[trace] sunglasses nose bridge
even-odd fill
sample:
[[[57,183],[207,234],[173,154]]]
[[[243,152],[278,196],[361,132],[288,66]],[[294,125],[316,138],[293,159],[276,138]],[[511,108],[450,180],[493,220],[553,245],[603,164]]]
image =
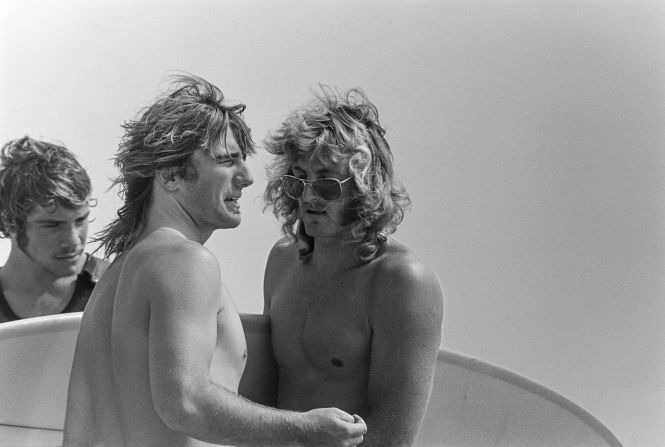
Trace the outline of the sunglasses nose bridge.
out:
[[[322,199],[317,193],[312,184],[313,183],[307,182],[303,182],[303,190],[301,195],[301,199],[306,201],[310,200],[315,199],[321,200]],[[309,194],[307,193],[309,187]]]

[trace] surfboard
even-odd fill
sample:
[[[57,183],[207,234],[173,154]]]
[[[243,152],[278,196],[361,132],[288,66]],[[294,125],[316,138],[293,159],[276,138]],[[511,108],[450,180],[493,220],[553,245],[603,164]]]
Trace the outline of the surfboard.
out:
[[[440,349],[430,403],[415,445],[419,447],[521,447],[545,446],[622,447],[610,430],[591,414],[561,394],[513,372],[458,353]],[[53,447],[61,445],[69,377],[80,320],[81,312],[33,318],[0,324],[0,445],[20,445],[40,447]],[[248,345],[248,363],[239,388],[239,394],[261,403],[273,404],[275,396],[275,363],[271,353],[269,318],[256,314],[240,314]],[[216,356],[211,371],[219,367]]]

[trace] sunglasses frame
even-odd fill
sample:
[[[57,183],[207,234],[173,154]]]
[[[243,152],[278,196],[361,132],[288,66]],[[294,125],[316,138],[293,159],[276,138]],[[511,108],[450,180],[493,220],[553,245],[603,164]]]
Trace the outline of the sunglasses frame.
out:
[[[353,175],[343,180],[341,180],[334,178],[324,178],[311,180],[307,180],[296,177],[295,176],[286,174],[281,177],[282,187],[285,195],[294,200],[300,200],[303,196],[305,192],[306,186],[309,185],[312,191],[316,196],[322,200],[328,201],[332,201],[337,200],[342,197],[343,191],[342,185],[349,180],[353,178]],[[329,199],[323,197],[318,193],[316,187],[315,189],[314,183],[321,181],[331,181],[331,180],[336,182],[339,187],[339,194],[337,197]],[[294,197],[288,194],[287,189],[284,184],[285,179],[291,179],[299,181],[303,186],[302,192],[298,198]]]

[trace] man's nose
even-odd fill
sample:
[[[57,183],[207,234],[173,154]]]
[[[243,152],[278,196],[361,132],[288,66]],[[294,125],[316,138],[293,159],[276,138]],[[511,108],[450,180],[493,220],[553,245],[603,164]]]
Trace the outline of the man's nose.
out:
[[[303,192],[302,196],[302,200],[306,202],[322,201],[322,200],[315,192],[311,183],[305,183]]]
[[[86,234],[84,230],[75,224],[67,225],[63,231],[63,235],[61,239],[61,247],[76,247],[80,245],[78,244],[84,243],[85,235]]]
[[[254,179],[248,166],[245,161],[240,161],[237,172],[235,177],[238,184],[243,188],[250,186],[254,183]]]

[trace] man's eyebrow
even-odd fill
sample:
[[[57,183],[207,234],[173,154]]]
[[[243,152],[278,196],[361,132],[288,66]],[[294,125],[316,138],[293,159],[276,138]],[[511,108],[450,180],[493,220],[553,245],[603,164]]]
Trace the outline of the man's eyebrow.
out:
[[[237,151],[239,152],[224,152],[220,154],[212,154],[212,158],[218,161],[235,159],[243,157],[244,153]]]
[[[60,219],[56,218],[40,218],[42,219],[37,219],[33,222],[39,224],[49,224],[62,223],[67,221],[69,219],[63,218]],[[79,220],[86,219],[90,216],[91,212],[87,211],[86,213],[80,216],[76,217],[75,221],[76,220]]]
[[[315,176],[316,175],[333,175],[336,173],[331,167],[327,166],[324,166],[314,171]],[[307,171],[306,167],[303,167],[297,164],[295,164],[291,166],[292,173],[293,172],[301,172],[305,173]]]
[[[46,218],[42,218],[44,219],[38,219],[34,221],[34,223],[39,224],[57,224],[66,222],[66,220],[64,219]]]
[[[320,168],[316,170],[315,170],[314,174],[317,175],[323,175],[329,177],[327,178],[333,177],[338,174],[337,171],[332,168],[328,166],[324,166]]]

